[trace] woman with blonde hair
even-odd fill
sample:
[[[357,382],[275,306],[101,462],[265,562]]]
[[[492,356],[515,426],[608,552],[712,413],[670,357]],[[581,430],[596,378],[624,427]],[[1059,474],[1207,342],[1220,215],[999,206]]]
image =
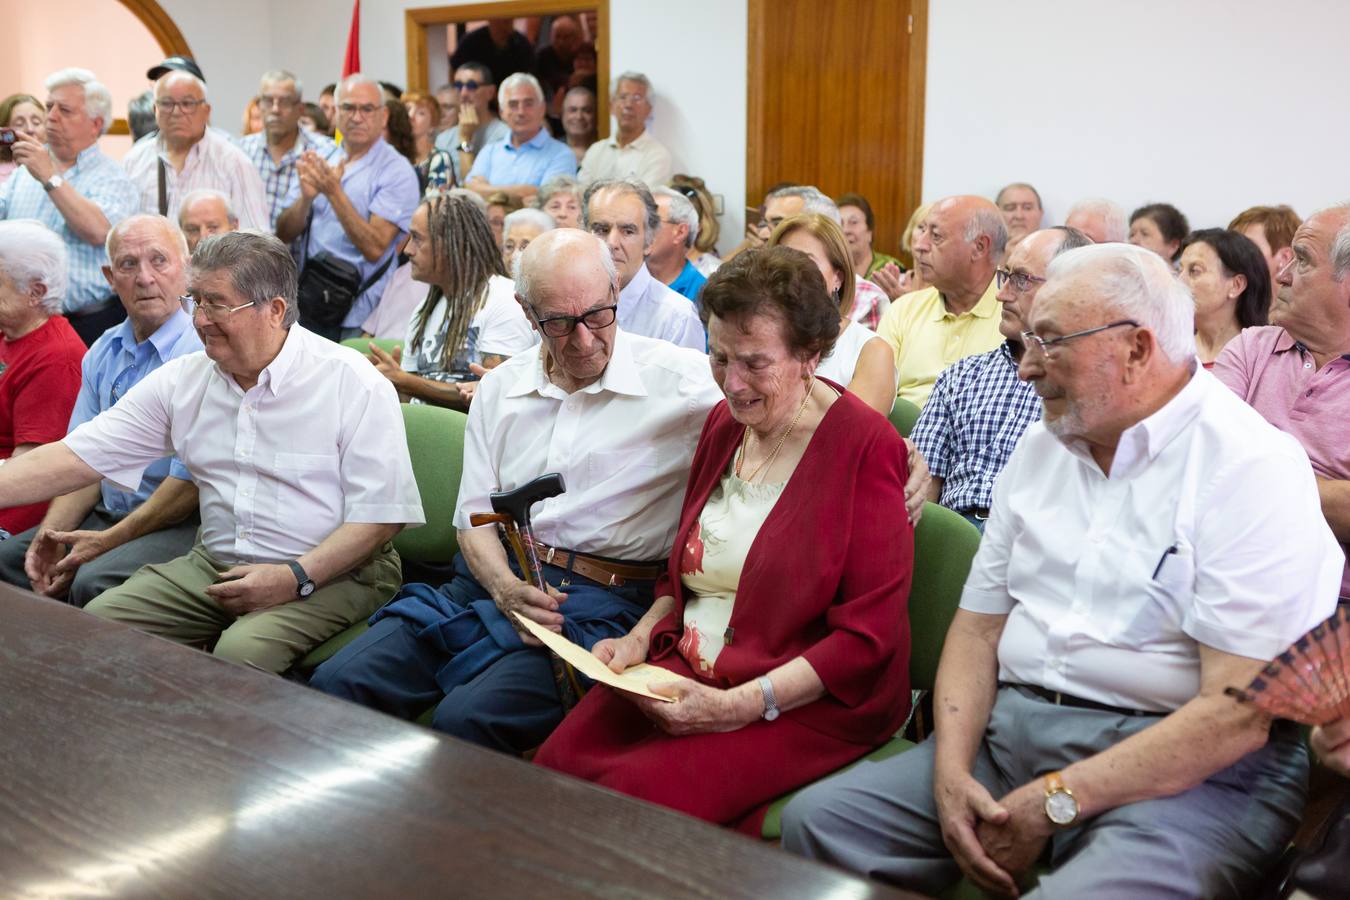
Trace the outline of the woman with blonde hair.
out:
[[[850,254],[841,227],[827,216],[813,213],[795,216],[781,223],[770,236],[767,247],[782,246],[802,252],[814,262],[824,279],[826,288],[840,315],[840,329],[838,338],[830,352],[821,359],[816,373],[847,387],[850,392],[883,415],[889,415],[896,397],[897,377],[893,354],[886,342],[871,330],[851,319],[849,314],[854,305],[856,285]]]
[[[917,266],[913,266],[907,271],[902,270],[898,264],[890,263],[873,273],[871,280],[883,289],[893,302],[905,294],[920,290],[928,286]],[[924,226],[927,215],[933,204],[927,203],[918,207],[911,216],[902,233],[900,245],[904,255],[912,261],[912,246],[914,238]]]
[[[702,178],[677,173],[671,178],[669,186],[687,198],[697,211],[699,219],[698,233],[693,246],[688,249],[686,256],[690,262],[705,278],[710,276],[723,261],[716,255],[716,245],[720,232],[720,226],[716,215],[714,202]]]

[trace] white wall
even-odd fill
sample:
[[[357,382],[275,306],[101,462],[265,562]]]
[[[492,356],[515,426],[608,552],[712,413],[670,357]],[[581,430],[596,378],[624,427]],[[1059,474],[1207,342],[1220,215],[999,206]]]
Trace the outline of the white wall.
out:
[[[1044,196],[1050,223],[1059,222],[1076,198],[1105,195],[1130,210],[1152,200],[1174,203],[1196,227],[1224,226],[1236,212],[1255,204],[1287,202],[1302,214],[1347,196],[1346,148],[1350,146],[1350,118],[1342,114],[1339,94],[1350,81],[1350,56],[1342,46],[1350,27],[1350,4],[1321,0],[1133,0],[1108,4],[1075,0],[933,0],[930,7],[924,168],[924,199],[956,193],[992,194],[1004,183],[1021,179],[1035,184]]]

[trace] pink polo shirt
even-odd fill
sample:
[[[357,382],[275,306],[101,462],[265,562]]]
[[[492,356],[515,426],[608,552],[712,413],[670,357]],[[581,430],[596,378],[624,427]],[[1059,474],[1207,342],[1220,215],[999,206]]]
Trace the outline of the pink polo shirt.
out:
[[[1295,437],[1303,446],[1318,477],[1350,481],[1350,354],[1331,360],[1319,371],[1311,354],[1279,325],[1247,328],[1225,346],[1212,371],[1215,376],[1257,410],[1271,424]],[[1350,597],[1350,563],[1342,577],[1341,597]],[[1349,550],[1343,541],[1342,550]]]

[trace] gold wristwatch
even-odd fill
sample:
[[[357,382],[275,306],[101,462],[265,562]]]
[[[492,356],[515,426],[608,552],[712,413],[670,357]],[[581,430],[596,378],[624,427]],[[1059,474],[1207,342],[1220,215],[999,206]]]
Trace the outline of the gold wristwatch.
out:
[[[1061,772],[1055,771],[1044,776],[1045,790],[1044,810],[1049,820],[1060,829],[1070,827],[1076,823],[1079,813],[1078,801],[1064,784]]]

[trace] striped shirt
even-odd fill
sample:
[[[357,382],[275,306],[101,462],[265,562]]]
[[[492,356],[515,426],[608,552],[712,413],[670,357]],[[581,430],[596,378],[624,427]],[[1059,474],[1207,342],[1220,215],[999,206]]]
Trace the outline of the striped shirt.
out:
[[[265,132],[260,132],[240,138],[239,146],[257,168],[263,184],[264,199],[269,215],[270,229],[274,231],[279,216],[299,198],[300,182],[295,163],[304,152],[312,150],[331,165],[337,165],[338,148],[333,140],[323,135],[307,131],[301,128],[293,148],[284,155],[279,163],[275,162],[267,146]]]
[[[990,508],[994,484],[1026,429],[1042,417],[1042,405],[1032,385],[1019,379],[1011,345],[1006,342],[993,350],[962,359],[945,370],[938,378],[911,436],[933,476],[944,479],[939,504],[957,511]]]
[[[61,311],[70,314],[103,301],[114,295],[101,270],[106,261],[105,245],[86,243],[69,227],[61,213],[39,183],[24,167],[20,167],[0,188],[0,219],[37,219],[50,228],[65,242],[68,255],[68,284]],[[59,176],[82,196],[96,204],[107,219],[110,227],[137,211],[139,202],[136,188],[116,161],[103,154],[95,144],[80,152],[73,166]]]
[[[203,136],[189,150],[180,173],[165,157],[167,216],[177,222],[180,200],[194,190],[208,188],[220,191],[228,197],[241,229],[269,230],[261,177],[248,156],[233,143],[225,132],[208,127]],[[151,135],[136,143],[123,161],[123,166],[140,193],[140,210],[149,213],[158,213],[158,162],[163,156],[163,146],[158,135]]]

